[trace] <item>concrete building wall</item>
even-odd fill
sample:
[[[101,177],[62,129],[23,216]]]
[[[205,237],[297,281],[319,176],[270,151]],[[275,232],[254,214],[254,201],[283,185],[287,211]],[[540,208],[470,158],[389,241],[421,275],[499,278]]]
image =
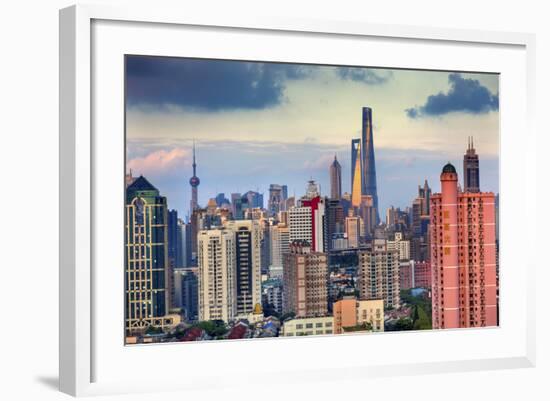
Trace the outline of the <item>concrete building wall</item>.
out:
[[[442,192],[431,196],[431,258],[432,280],[432,315],[434,328],[447,328],[493,326],[497,324],[496,277],[496,255],[494,197],[492,193],[472,192],[458,193],[458,177],[456,172],[448,172],[444,170],[441,176],[441,184]]]
[[[281,332],[281,336],[295,336],[320,335],[333,334],[333,316],[325,316],[323,317],[319,317],[299,318],[286,321],[283,324]]]
[[[199,289],[199,320],[210,320],[219,319],[227,322],[235,318],[236,312],[236,294],[235,271],[236,267],[235,252],[235,236],[232,231],[223,229],[203,230],[198,232],[198,267]]]

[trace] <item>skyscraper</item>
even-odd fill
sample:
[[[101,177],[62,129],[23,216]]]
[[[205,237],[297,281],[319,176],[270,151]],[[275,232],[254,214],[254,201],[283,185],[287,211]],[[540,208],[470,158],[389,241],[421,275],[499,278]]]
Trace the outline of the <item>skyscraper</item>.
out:
[[[362,188],[362,180],[361,147],[361,143],[360,139],[353,139],[351,145],[352,145],[351,152],[351,195],[351,205],[355,207],[359,206],[361,202]]]
[[[326,253],[314,252],[307,241],[295,241],[290,244],[290,252],[284,255],[284,270],[283,274],[284,286],[284,294],[283,303],[285,312],[294,312],[297,317],[309,317],[326,316],[328,309],[328,292],[327,288],[328,276],[328,261]]]
[[[363,164],[362,169],[362,195],[370,195],[373,199],[373,205],[376,210],[376,222],[379,222],[378,211],[378,204],[377,187],[375,162],[372,120],[372,109],[369,107],[363,107],[362,112],[362,135],[361,139],[362,143],[361,150],[361,160]]]
[[[349,248],[358,248],[360,240],[360,217],[356,216],[347,216],[345,219],[345,231],[347,235],[348,243]]]
[[[356,207],[360,205],[362,196],[367,195],[372,196],[376,219],[376,223],[379,222],[378,199],[377,192],[376,173],[374,149],[372,119],[372,109],[368,107],[362,107],[362,130],[361,139],[352,139],[351,170],[352,206]]]
[[[177,242],[178,244],[176,252],[176,267],[180,268],[182,267],[186,267],[187,263],[186,264],[187,252],[187,224],[180,218],[178,218],[177,225]]]
[[[248,202],[248,207],[251,208],[262,208],[264,207],[263,200],[263,195],[258,192],[254,191],[247,191],[243,196],[247,198]]]
[[[300,199],[298,207],[294,207],[289,210],[288,214],[290,234],[290,241],[301,240],[307,241],[310,245],[313,251],[320,252],[324,252],[325,242],[325,205],[324,198],[320,197],[318,188],[314,180],[309,180],[306,195]]]
[[[283,190],[283,186],[276,184],[270,184],[269,191],[268,208],[269,216],[276,216],[279,211],[281,211],[284,204]]]
[[[242,195],[239,193],[232,193],[231,196],[231,208],[234,220],[236,218],[238,211],[242,211],[242,207],[241,203]]]
[[[193,270],[187,270],[183,276],[181,280],[181,303],[183,312],[185,316],[188,321],[194,321],[198,319],[198,280],[196,275]]]
[[[270,267],[275,268],[282,268],[283,264],[283,260],[284,254],[289,252],[289,242],[290,244],[289,228],[285,224],[279,223],[278,225],[270,226],[270,254],[271,258],[270,263]]]
[[[453,328],[491,326],[497,325],[497,301],[495,219],[495,195],[489,192],[459,192],[458,187],[458,176],[454,166],[449,163],[444,166],[440,176],[441,184],[441,193],[431,195],[431,222],[430,226],[431,244],[432,295],[432,319],[434,328]]]
[[[257,304],[261,306],[261,255],[260,251],[261,241],[260,222],[253,220],[238,220],[236,221],[227,221],[225,227],[234,233],[235,237],[235,269],[236,311],[237,315],[243,316],[252,313]]]
[[[399,287],[399,251],[396,249],[389,249],[386,240],[380,239],[375,239],[372,245],[372,249],[363,252],[359,252],[358,258],[359,262],[358,283],[361,299],[383,299],[385,307],[398,307],[400,298]]]
[[[221,320],[228,322],[234,319],[237,311],[236,304],[236,282],[235,278],[236,270],[236,255],[235,236],[232,231],[223,229],[199,230],[198,237],[198,264],[199,320]]]
[[[178,214],[177,210],[168,210],[167,224],[168,250],[168,258],[170,267],[173,269],[177,267],[183,267],[180,265],[178,265],[177,260],[180,245],[180,241],[178,241],[178,232],[179,228],[178,223]]]
[[[289,199],[288,198],[288,187],[287,185],[283,185],[281,186],[282,190],[282,196],[283,200]]]
[[[425,180],[423,187],[419,186],[418,189],[418,198],[421,199],[421,215],[429,215],[430,211],[430,205],[431,189],[428,184],[427,180]]]
[[[360,216],[364,226],[364,231],[363,235],[367,238],[374,238],[374,230],[376,226],[377,220],[377,211],[374,205],[374,201],[372,195],[363,195],[361,198],[361,202],[358,211],[359,216]]]
[[[190,212],[190,216],[194,210],[198,208],[198,187],[200,184],[200,180],[196,174],[196,167],[195,148],[195,144],[193,141],[193,165],[192,163],[193,171],[193,175],[190,179],[189,182],[191,186],[191,191]]]
[[[332,250],[332,244],[333,234],[344,233],[344,220],[345,222],[344,211],[340,199],[329,199],[325,198],[325,233],[324,237],[325,245],[325,251]]]
[[[168,269],[166,278],[167,286],[169,289],[171,303],[168,307],[175,307],[174,300],[175,294],[174,271],[176,268],[181,266],[177,265],[177,258],[179,245],[178,236],[179,227],[178,224],[178,215],[177,210],[167,210],[167,240],[168,262]]]
[[[463,164],[464,182],[464,192],[471,192],[476,193],[480,191],[479,168],[479,158],[475,151],[473,141],[473,137],[468,137],[468,147],[466,152],[464,156]]]
[[[341,174],[341,166],[337,159],[335,154],[334,160],[329,169],[330,183],[331,199],[340,199],[342,191]]]
[[[179,323],[177,316],[168,316],[168,309],[170,305],[169,280],[170,269],[168,259],[167,210],[166,198],[160,195],[158,190],[141,175],[133,181],[126,189],[126,228],[125,232],[126,252],[125,286],[126,298],[126,326],[127,334],[136,334],[143,333],[149,326],[162,327],[169,327]]]
[[[226,198],[224,193],[218,193],[215,198],[217,206],[220,207],[230,205],[230,203],[229,199]]]

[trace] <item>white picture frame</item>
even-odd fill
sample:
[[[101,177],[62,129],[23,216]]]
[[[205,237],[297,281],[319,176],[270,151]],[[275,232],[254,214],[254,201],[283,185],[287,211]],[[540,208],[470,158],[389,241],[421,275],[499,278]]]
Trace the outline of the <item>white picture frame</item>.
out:
[[[529,205],[527,195],[506,190],[516,184],[535,186],[535,136],[531,124],[534,107],[534,36],[529,34],[370,24],[366,22],[299,20],[243,16],[237,19],[206,15],[186,15],[184,10],[79,5],[60,10],[60,390],[74,396],[176,389],[197,389],[203,386],[229,387],[237,385],[230,370],[200,364],[177,382],[168,373],[147,379],[131,377],[136,360],[164,362],[184,356],[196,361],[199,355],[219,355],[222,351],[231,361],[243,354],[253,367],[246,373],[261,383],[263,373],[287,381],[335,380],[344,376],[363,380],[370,377],[405,374],[413,370],[417,373],[449,372],[535,366],[535,323],[534,312],[535,294],[534,271],[536,261],[529,251],[523,259],[518,259],[517,248],[532,249],[533,245],[511,232],[523,221],[536,221],[536,207]],[[161,43],[158,39],[189,29],[207,34],[213,29],[217,35],[261,34],[275,45],[283,36],[304,41],[338,39],[343,41],[383,40],[385,45],[407,42],[411,46],[436,46],[443,53],[452,46],[452,53],[473,53],[451,69],[473,71],[484,61],[488,67],[478,71],[500,72],[503,76],[501,113],[516,111],[502,116],[501,163],[501,202],[502,252],[501,256],[503,324],[495,329],[452,330],[435,333],[409,333],[321,338],[269,340],[224,342],[184,345],[165,345],[124,348],[122,332],[123,320],[117,327],[116,314],[105,316],[106,299],[112,305],[121,304],[122,289],[116,293],[117,283],[108,286],[106,276],[94,270],[100,263],[113,255],[106,251],[100,252],[105,214],[121,222],[96,195],[117,187],[101,178],[123,166],[124,153],[119,151],[124,132],[114,128],[121,136],[113,146],[93,135],[111,121],[103,112],[104,104],[97,101],[109,88],[95,86],[114,82],[115,99],[121,92],[121,70],[112,75],[101,72],[111,64],[102,62],[125,52],[129,38],[119,32],[132,30],[132,37],[139,37],[140,30],[152,28],[140,43],[141,49]],[[415,355],[394,355],[388,350],[387,363],[373,351],[370,358],[347,364],[334,364],[331,348],[346,346],[358,350],[359,356],[369,341],[396,345],[412,341],[440,346],[439,355],[422,359]],[[428,62],[409,60],[407,65],[396,60],[406,54],[397,54],[376,65],[394,67],[448,69],[453,57]],[[268,347],[273,348],[275,354],[287,353],[300,360],[285,369],[282,360],[269,370],[253,361]],[[175,44],[164,41],[159,53],[174,52]],[[514,170],[507,165],[512,149],[518,164]],[[514,130],[522,130],[522,142],[511,136]],[[327,358],[316,358],[319,349],[327,350]],[[104,340],[118,331],[121,335],[112,342]],[[467,344],[482,343],[480,348],[467,350]],[[326,62],[331,55],[320,56],[315,61]],[[445,344],[458,344],[455,350],[446,349]],[[512,203],[521,211],[512,216]],[[239,43],[234,43],[234,54],[239,54]],[[102,300],[97,299],[97,288],[101,288]],[[488,48],[495,49],[491,55],[483,54]],[[514,250],[505,248],[514,241]],[[519,266],[517,271],[506,266]],[[111,308],[119,313],[119,306]],[[244,362],[240,369],[248,369]]]

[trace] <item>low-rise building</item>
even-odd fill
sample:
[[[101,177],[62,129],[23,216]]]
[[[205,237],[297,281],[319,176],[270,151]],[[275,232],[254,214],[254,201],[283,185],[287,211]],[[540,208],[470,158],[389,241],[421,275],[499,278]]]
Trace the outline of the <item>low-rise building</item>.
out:
[[[296,336],[319,335],[334,334],[333,327],[333,316],[326,316],[320,317],[299,318],[288,320],[284,322],[281,331],[281,336]]]
[[[352,296],[347,296],[342,299],[337,301],[333,305],[334,329],[334,334],[342,334],[348,329],[355,331],[361,331],[361,326],[365,327],[365,332],[368,323],[373,331],[384,331],[384,302],[382,299],[378,300],[358,300]]]

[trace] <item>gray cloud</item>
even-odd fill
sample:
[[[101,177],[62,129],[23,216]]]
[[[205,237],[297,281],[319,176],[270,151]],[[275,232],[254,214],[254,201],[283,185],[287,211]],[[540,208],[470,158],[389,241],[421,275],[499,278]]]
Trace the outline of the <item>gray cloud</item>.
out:
[[[464,78],[458,73],[451,73],[448,78],[451,89],[446,93],[440,92],[434,95],[430,95],[427,99],[424,105],[406,109],[405,111],[408,117],[414,119],[422,117],[428,117],[439,116],[454,112],[461,112],[473,114],[482,114],[499,109],[499,100],[498,93],[494,95],[484,86],[479,81],[474,79]]]
[[[352,67],[337,67],[336,72],[339,77],[343,80],[349,80],[357,82],[360,82],[371,85],[377,85],[385,83],[392,78],[393,74],[391,70],[375,70],[366,68]]]
[[[212,111],[242,109],[262,109],[276,106],[285,100],[284,93],[287,81],[307,78],[313,71],[312,67],[292,64],[252,62],[147,56],[126,56],[126,86],[127,102],[130,106],[163,107],[172,105],[204,111]]]

